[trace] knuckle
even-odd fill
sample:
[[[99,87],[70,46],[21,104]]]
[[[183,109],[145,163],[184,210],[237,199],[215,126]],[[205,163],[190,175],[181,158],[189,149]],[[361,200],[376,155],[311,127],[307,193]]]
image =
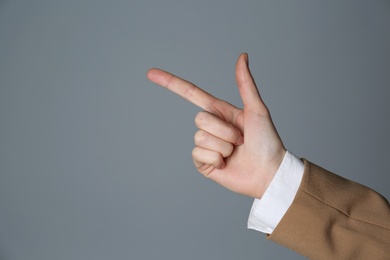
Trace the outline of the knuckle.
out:
[[[229,141],[236,142],[238,139],[240,135],[234,128],[230,127],[229,127],[226,132],[226,136]]]
[[[197,158],[199,154],[199,150],[196,146],[195,148],[193,148],[192,152],[192,156],[193,158]]]
[[[223,157],[225,158],[231,155],[234,149],[233,145],[229,143],[226,147],[222,153]]]
[[[184,93],[184,97],[188,100],[192,100],[191,99],[194,95],[197,89],[197,87],[191,84],[188,88],[187,87]]]
[[[195,122],[196,126],[201,127],[207,119],[207,112],[201,111],[203,112],[199,112],[195,117]]]
[[[206,133],[202,130],[200,130],[196,132],[194,136],[194,141],[196,145],[200,145],[206,142],[207,137]]]

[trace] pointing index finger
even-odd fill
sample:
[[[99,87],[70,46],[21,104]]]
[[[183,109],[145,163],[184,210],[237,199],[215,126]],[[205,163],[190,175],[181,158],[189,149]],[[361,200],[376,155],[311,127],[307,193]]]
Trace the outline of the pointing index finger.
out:
[[[191,83],[172,74],[162,70],[153,68],[147,72],[147,78],[151,81],[166,88],[199,107],[205,110],[210,112],[210,106],[215,103],[218,99]]]

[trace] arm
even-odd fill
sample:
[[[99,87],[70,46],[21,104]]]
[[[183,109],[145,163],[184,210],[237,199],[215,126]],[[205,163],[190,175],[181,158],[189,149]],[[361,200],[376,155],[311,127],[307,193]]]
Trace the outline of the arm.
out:
[[[303,178],[294,201],[272,234],[267,237],[269,239],[290,248],[299,253],[313,259],[389,259],[390,255],[390,207],[388,201],[373,190],[354,182],[343,178],[305,160],[305,168]]]

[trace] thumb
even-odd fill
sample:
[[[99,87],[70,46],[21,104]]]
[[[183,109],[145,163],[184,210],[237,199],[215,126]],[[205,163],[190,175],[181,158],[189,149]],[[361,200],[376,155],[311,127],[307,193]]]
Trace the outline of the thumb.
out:
[[[237,61],[236,68],[236,80],[240,94],[242,100],[244,105],[244,110],[248,110],[255,111],[261,114],[267,113],[267,108],[262,100],[255,83],[250,71],[249,68],[248,53],[242,53],[239,57]]]

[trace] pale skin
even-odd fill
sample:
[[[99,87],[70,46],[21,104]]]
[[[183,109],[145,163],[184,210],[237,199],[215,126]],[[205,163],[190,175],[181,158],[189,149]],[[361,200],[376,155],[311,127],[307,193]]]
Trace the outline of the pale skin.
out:
[[[195,124],[199,129],[194,136],[195,146],[192,152],[193,163],[200,173],[218,183],[224,187],[235,192],[255,198],[261,198],[275,175],[284,157],[286,151],[273,123],[269,112],[260,95],[250,71],[247,53],[239,55],[236,66],[236,80],[238,88],[244,107],[240,109],[223,100],[218,99],[191,83],[165,71],[153,68],[146,73],[149,80],[168,89],[204,110],[198,113],[195,118]]]

